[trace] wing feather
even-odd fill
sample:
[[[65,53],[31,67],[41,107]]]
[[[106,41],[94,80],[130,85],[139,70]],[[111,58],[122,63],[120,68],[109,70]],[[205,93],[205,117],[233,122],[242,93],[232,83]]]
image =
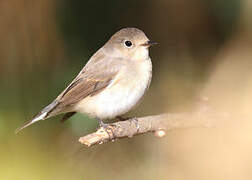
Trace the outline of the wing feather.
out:
[[[51,115],[57,114],[74,105],[83,99],[88,96],[93,96],[99,93],[107,87],[115,77],[121,66],[120,59],[110,58],[104,55],[102,51],[98,51],[90,60],[74,80],[70,84],[57,98],[58,105],[52,110]],[[112,66],[114,68],[108,68]]]

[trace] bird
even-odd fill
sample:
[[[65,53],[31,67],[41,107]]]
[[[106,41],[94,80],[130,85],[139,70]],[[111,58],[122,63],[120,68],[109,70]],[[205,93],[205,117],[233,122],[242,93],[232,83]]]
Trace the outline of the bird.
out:
[[[16,133],[36,122],[47,119],[60,114],[63,114],[62,122],[73,116],[76,112],[88,115],[90,117],[98,120],[100,126],[105,126],[104,120],[112,119],[120,116],[135,108],[140,102],[150,85],[152,76],[152,63],[149,54],[149,47],[158,43],[149,40],[143,31],[137,28],[127,27],[128,28],[123,28],[117,32],[93,55],[75,78],[58,97],[43,109],[29,121],[15,131]]]

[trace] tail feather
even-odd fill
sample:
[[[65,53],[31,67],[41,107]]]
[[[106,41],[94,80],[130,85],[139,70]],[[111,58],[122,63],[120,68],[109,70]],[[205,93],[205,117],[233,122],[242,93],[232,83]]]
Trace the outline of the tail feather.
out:
[[[30,121],[27,122],[23,125],[15,130],[15,132],[16,134],[22,130],[23,129],[40,120],[42,120],[46,117],[47,113],[47,112],[42,113],[44,114],[40,114],[38,115]]]
[[[43,120],[48,118],[52,116],[51,113],[53,110],[58,104],[55,100],[54,102],[53,102],[47,106],[37,115],[30,121],[27,122],[23,125],[15,130],[15,132],[16,134],[22,130],[23,129],[40,120]]]

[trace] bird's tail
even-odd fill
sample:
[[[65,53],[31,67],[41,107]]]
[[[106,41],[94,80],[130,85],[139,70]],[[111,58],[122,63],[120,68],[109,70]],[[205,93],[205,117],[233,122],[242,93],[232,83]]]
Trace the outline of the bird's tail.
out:
[[[23,129],[38,121],[47,119],[48,118],[52,116],[52,113],[51,113],[58,104],[58,102],[54,101],[52,103],[47,106],[39,113],[31,120],[27,122],[23,125],[15,130],[15,132],[16,134],[22,130]]]

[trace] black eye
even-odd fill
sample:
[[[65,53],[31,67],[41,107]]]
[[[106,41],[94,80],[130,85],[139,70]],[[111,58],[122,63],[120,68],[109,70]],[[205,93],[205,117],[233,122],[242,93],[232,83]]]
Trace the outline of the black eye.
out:
[[[132,46],[132,42],[130,41],[125,41],[124,43],[127,47],[131,47]]]

